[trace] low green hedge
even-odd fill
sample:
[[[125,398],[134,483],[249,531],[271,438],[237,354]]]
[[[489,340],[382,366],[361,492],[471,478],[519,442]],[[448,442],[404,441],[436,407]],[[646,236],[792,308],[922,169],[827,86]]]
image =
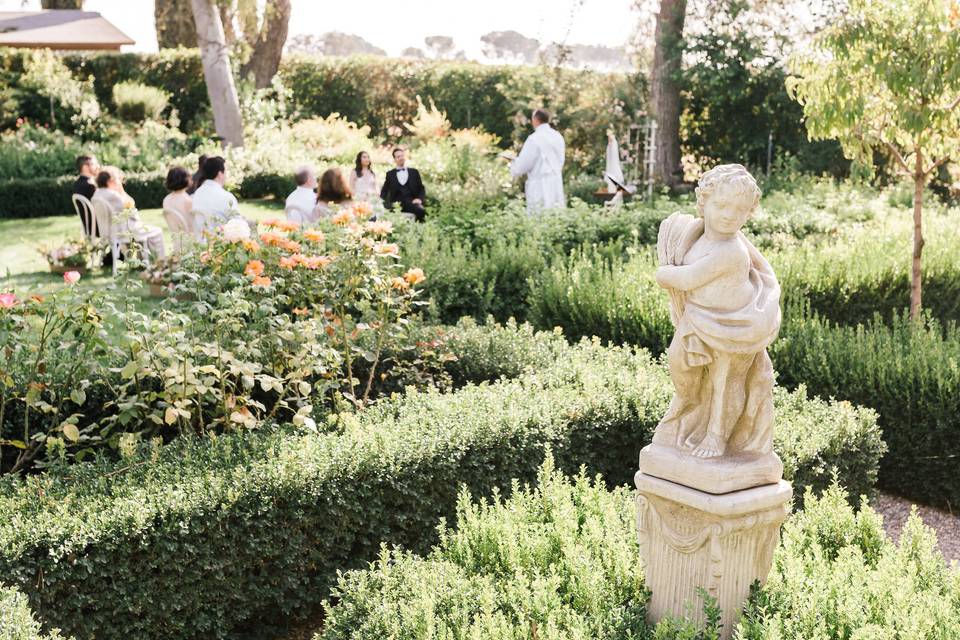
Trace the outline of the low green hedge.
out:
[[[31,611],[27,597],[16,589],[5,587],[0,583],[0,640],[61,640],[62,638],[58,630],[53,630],[48,634],[42,634],[41,626]]]
[[[881,486],[918,501],[956,508],[960,503],[960,332],[953,323],[945,327],[932,320],[915,323],[898,314],[888,323],[878,317],[863,326],[843,327],[818,317],[796,314],[785,326],[771,351],[781,382],[788,385],[804,384],[816,395],[846,399],[876,409],[890,453],[882,459],[879,479]]]
[[[794,302],[785,304],[783,328],[770,351],[781,382],[790,388],[804,383],[816,395],[843,399],[877,409],[890,454],[881,463],[879,483],[885,488],[920,502],[945,506],[960,504],[960,474],[956,471],[960,452],[960,333],[951,323],[945,328],[931,321],[918,328],[895,312],[863,318],[868,304],[850,305],[842,324],[864,323],[856,326],[844,326],[808,312],[811,301],[804,301],[794,272],[783,285]],[[664,291],[654,282],[649,259],[644,255],[622,263],[595,259],[589,254],[556,263],[531,284],[530,322],[541,328],[559,327],[573,341],[589,335],[617,344],[634,344],[662,354],[674,335]],[[842,299],[853,298],[851,288],[869,299],[866,290],[882,280],[892,287],[895,278],[877,278],[878,273],[896,272],[866,268],[866,274],[833,277],[839,286],[811,299],[823,304],[831,316],[843,316]],[[928,282],[926,298],[942,313],[958,303],[952,287],[960,285],[960,272],[935,253],[931,272],[941,276]],[[823,278],[811,278],[810,287],[823,293]],[[889,296],[872,298],[882,308]],[[822,273],[819,268],[809,267],[807,273]],[[798,256],[788,258],[795,265]]]
[[[645,618],[649,595],[637,564],[640,551],[636,534],[632,491],[623,487],[610,492],[581,475],[569,482],[547,464],[541,471],[538,487],[515,490],[510,499],[471,503],[469,495],[460,496],[454,530],[441,522],[439,543],[425,559],[407,552],[382,550],[380,558],[367,569],[342,575],[334,592],[336,605],[326,604],[324,627],[314,640],[379,640],[383,638],[478,638],[504,640],[535,637],[555,639],[646,640],[716,638],[718,611],[707,608],[707,629],[703,631],[690,622],[667,618],[652,626]],[[803,511],[788,517],[767,584],[751,593],[734,636],[742,640],[796,640],[908,638],[944,640],[960,637],[960,573],[950,570],[936,548],[935,535],[913,516],[896,546],[884,534],[881,518],[866,505],[856,513],[838,487],[831,487],[820,499],[808,494]]]
[[[547,448],[553,449],[559,467],[571,472],[583,465],[617,485],[630,482],[639,448],[646,443],[669,401],[671,389],[666,370],[642,352],[604,348],[588,342],[564,349],[554,364],[541,366],[555,338],[529,350],[532,365],[518,379],[466,387],[452,394],[410,392],[355,415],[330,418],[338,433],[293,432],[247,433],[202,440],[181,439],[162,448],[146,449],[118,463],[83,463],[20,480],[4,479],[0,488],[0,573],[27,593],[41,618],[83,638],[226,637],[241,625],[266,626],[277,616],[300,612],[315,604],[340,571],[374,558],[382,541],[425,551],[434,540],[433,527],[438,517],[451,515],[461,483],[477,496],[510,489],[513,479],[532,480]],[[872,412],[848,404],[806,399],[803,392],[777,391],[775,398],[779,418],[775,444],[796,487],[825,487],[834,472],[857,493],[871,491],[883,446]],[[507,347],[501,350],[515,371],[524,349]],[[502,340],[523,341],[522,333],[503,327]],[[492,360],[478,370],[494,371]]]
[[[73,214],[72,195],[72,185],[76,178],[71,176],[56,178],[41,178],[19,179],[0,181],[0,218],[33,218]],[[168,193],[164,185],[165,176],[158,174],[130,174],[125,177],[124,187],[127,192],[136,202],[138,207],[145,209],[161,207],[163,198]]]

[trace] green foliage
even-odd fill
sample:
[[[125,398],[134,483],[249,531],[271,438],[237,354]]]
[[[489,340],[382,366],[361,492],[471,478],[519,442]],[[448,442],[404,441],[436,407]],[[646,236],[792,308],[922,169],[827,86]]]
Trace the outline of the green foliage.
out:
[[[792,94],[803,104],[808,131],[813,138],[835,138],[840,141],[846,155],[872,167],[872,151],[876,149],[902,157],[902,169],[914,173],[912,157],[918,149],[928,161],[956,155],[958,148],[955,132],[960,124],[960,112],[955,108],[960,97],[960,22],[955,3],[950,0],[893,0],[881,3],[857,0],[850,3],[849,10],[818,35],[811,51],[792,60],[794,76],[787,82]]]
[[[75,177],[68,176],[59,178],[29,178],[0,181],[0,218],[37,218],[55,215],[75,215],[71,199],[72,187]],[[124,180],[125,191],[135,200],[139,208],[159,208],[167,191],[164,185],[164,176],[159,174],[127,174]]]
[[[93,93],[93,79],[88,77],[84,80],[76,79],[58,55],[47,49],[37,49],[24,55],[23,66],[23,75],[19,78],[18,87],[23,91],[48,100],[49,108],[45,122],[51,126],[59,126],[82,132],[91,131],[100,115],[99,103]]]
[[[856,514],[838,487],[833,487],[820,498],[809,495],[805,498],[803,511],[789,518],[782,533],[782,543],[775,556],[773,568],[764,587],[752,594],[740,624],[738,637],[744,640],[846,638],[857,639],[892,638],[944,640],[960,636],[960,574],[949,568],[937,550],[935,534],[913,513],[901,535],[899,545],[894,545],[884,534],[881,517],[864,503]]]
[[[516,487],[510,498],[471,503],[466,493],[459,499],[455,530],[441,521],[439,542],[424,559],[407,552],[382,550],[379,559],[365,570],[341,575],[318,640],[370,640],[389,637],[428,640],[439,638],[632,638],[638,640],[714,640],[719,637],[719,610],[710,601],[705,605],[706,629],[684,619],[662,619],[655,627],[643,622],[648,595],[636,559],[641,555],[636,536],[632,495],[624,487],[608,493],[599,482],[591,485],[583,472],[570,481],[554,471],[549,457],[540,471],[536,489]],[[734,636],[743,640],[795,640],[899,638],[946,640],[960,634],[960,574],[950,570],[937,550],[935,536],[914,514],[896,546],[884,535],[881,518],[864,502],[858,512],[847,503],[844,493],[835,483],[819,497],[808,491],[803,509],[788,518],[767,584],[752,591]]]
[[[503,371],[517,371],[518,359],[533,355],[531,364],[517,380],[467,387],[450,394],[412,392],[377,404],[359,414],[341,414],[327,419],[338,433],[318,433],[309,428],[227,434],[214,438],[182,438],[164,447],[142,445],[119,462],[99,460],[36,476],[0,481],[0,513],[12,514],[0,521],[0,575],[23,589],[46,620],[82,637],[225,637],[240,623],[269,626],[274,616],[304,611],[336,578],[336,570],[355,568],[376,557],[381,541],[424,552],[436,537],[427,534],[440,516],[452,516],[461,483],[476,497],[511,489],[513,480],[532,481],[547,448],[553,449],[559,467],[569,472],[583,465],[615,485],[629,482],[639,448],[646,443],[670,399],[667,371],[644,354],[587,343],[564,348],[550,365],[541,364],[551,349],[561,349],[555,338],[537,338],[537,345],[515,349],[508,343],[526,341],[526,330],[499,329],[497,334],[508,346],[491,349],[475,371],[497,372],[496,354],[502,354]],[[796,487],[826,487],[832,469],[859,492],[869,492],[881,445],[872,413],[852,406],[804,399],[802,393],[777,392],[778,450]],[[485,339],[468,327],[476,354]]]
[[[133,82],[121,82],[113,86],[112,93],[112,99],[118,117],[128,122],[141,123],[147,120],[159,120],[169,104],[170,95],[166,92],[155,87]]]
[[[882,459],[880,485],[921,502],[943,505],[960,505],[960,485],[956,471],[956,461],[960,453],[960,369],[960,334],[953,322],[943,327],[935,321],[911,322],[898,313],[888,323],[877,317],[863,325],[841,326],[815,316],[795,316],[784,328],[781,339],[774,343],[771,353],[782,380],[787,386],[803,382],[814,393],[824,396],[844,398],[877,409],[890,454]]]
[[[25,595],[14,589],[0,585],[0,640],[63,640],[58,630],[54,630],[47,634],[41,633],[41,627],[30,608],[29,603]]]
[[[551,456],[539,471],[535,488],[515,486],[506,502],[496,492],[490,501],[471,502],[470,493],[461,493],[457,504],[454,530],[441,522],[438,544],[424,560],[406,552],[382,550],[379,560],[368,570],[351,572],[341,577],[332,595],[338,600],[336,607],[327,603],[324,630],[317,638],[336,640],[399,637],[422,638],[465,637],[512,639],[535,637],[563,639],[584,638],[613,639],[642,637],[647,630],[646,607],[649,596],[636,560],[638,553],[631,492],[624,487],[608,493],[600,481],[593,485],[582,472],[571,482],[554,470]]]
[[[781,49],[772,42],[784,38],[774,30],[780,25],[753,24],[750,18],[749,3],[729,1],[711,4],[707,12],[713,14],[709,26],[700,33],[687,37],[684,54],[693,62],[683,69],[684,109],[681,119],[684,148],[695,156],[701,168],[724,162],[736,162],[752,167],[759,172],[766,167],[769,142],[774,159],[792,158],[797,169],[819,175],[828,172],[839,178],[849,172],[837,142],[808,141],[803,123],[803,108],[788,95],[785,85],[787,73],[777,55]],[[756,33],[764,33],[766,37],[758,38]]]

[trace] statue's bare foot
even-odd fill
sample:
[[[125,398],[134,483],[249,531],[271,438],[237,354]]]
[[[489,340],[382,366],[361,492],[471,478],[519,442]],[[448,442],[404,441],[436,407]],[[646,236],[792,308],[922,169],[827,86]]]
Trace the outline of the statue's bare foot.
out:
[[[708,432],[698,446],[692,451],[692,455],[701,458],[710,458],[722,456],[725,451],[725,444],[722,439],[713,434]]]

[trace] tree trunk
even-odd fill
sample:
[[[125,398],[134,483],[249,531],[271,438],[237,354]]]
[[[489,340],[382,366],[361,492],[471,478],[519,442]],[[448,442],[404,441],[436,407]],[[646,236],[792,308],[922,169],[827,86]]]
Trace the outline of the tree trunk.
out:
[[[82,10],[84,0],[41,0],[41,9],[50,9],[54,10],[61,9]]]
[[[181,46],[192,48],[197,46],[197,31],[194,24],[190,0],[155,0],[155,24],[159,48],[174,48]]]
[[[923,169],[923,160],[921,150],[918,146],[915,156],[913,216],[914,220],[913,249],[911,287],[910,319],[919,319],[922,301],[922,282],[921,259],[924,242],[922,231],[922,207],[923,191],[927,177]]]
[[[212,0],[191,0],[192,10],[196,27],[198,44],[201,52],[205,80],[214,116],[215,127],[224,144],[239,147],[244,146],[242,121],[237,93],[230,65],[229,54],[219,13]]]
[[[683,32],[687,0],[661,0],[655,31],[655,45],[651,84],[652,115],[657,119],[655,167],[655,176],[658,181],[671,187],[681,182],[683,178],[680,156],[680,81],[681,61],[683,49]]]
[[[289,21],[291,10],[291,0],[272,0],[265,6],[263,24],[255,38],[248,43],[252,46],[252,51],[249,61],[243,65],[241,72],[244,77],[253,72],[256,88],[262,89],[270,86],[273,78],[278,70],[282,56],[283,47],[287,38]]]

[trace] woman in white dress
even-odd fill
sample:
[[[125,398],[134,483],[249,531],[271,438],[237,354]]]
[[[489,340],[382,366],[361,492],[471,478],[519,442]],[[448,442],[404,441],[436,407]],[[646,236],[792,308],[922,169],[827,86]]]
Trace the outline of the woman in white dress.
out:
[[[349,186],[356,200],[374,201],[379,197],[379,191],[375,173],[372,171],[370,154],[365,151],[360,151],[356,158],[354,170],[350,171],[349,178]]]

